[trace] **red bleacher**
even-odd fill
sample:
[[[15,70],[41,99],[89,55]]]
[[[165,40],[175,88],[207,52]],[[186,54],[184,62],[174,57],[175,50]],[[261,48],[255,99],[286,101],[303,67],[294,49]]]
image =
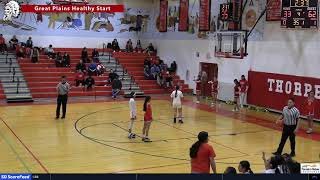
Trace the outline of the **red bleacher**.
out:
[[[5,96],[3,88],[1,82],[0,84],[0,99],[2,100],[6,99],[6,96]]]
[[[75,65],[79,62],[81,54],[82,48],[54,48],[55,52],[60,52],[62,53],[66,52],[70,55],[71,61],[71,68],[56,68],[55,65],[54,60],[49,60],[46,55],[40,55],[39,62],[37,63],[31,63],[31,61],[28,57],[22,60],[19,60],[19,64],[30,89],[33,98],[47,98],[56,97],[56,88],[57,84],[61,79],[61,75],[66,75],[69,83],[73,86],[75,85]],[[71,96],[111,96],[111,87],[107,87],[103,86],[108,78],[105,76],[100,77],[94,77],[96,82],[96,86],[95,91],[84,92],[84,89],[80,87],[73,87],[69,94]],[[93,49],[88,49],[89,57]],[[98,49],[99,52],[102,52],[102,49]]]
[[[159,94],[168,93],[168,90],[164,89],[159,86],[156,81],[157,80],[145,80],[144,75],[144,61],[147,56],[148,58],[148,54],[144,53],[130,53],[130,54],[122,52],[115,52],[117,53],[113,53],[113,57],[118,59],[120,64],[126,69],[131,76],[133,76],[136,81],[136,82],[145,94]],[[179,82],[182,87],[182,91],[186,93],[189,93],[193,90],[189,88],[188,85],[184,84],[184,80],[180,80],[179,76],[175,75],[173,78],[174,80],[174,84],[176,84]],[[152,58],[156,58],[158,57],[154,57]],[[169,90],[170,92],[172,89]]]

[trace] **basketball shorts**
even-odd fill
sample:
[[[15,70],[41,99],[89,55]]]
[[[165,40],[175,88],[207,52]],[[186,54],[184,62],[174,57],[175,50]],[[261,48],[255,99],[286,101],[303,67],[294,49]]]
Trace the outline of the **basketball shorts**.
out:
[[[180,103],[173,103],[173,108],[176,109],[181,109],[182,108],[182,104]]]
[[[131,119],[135,119],[136,117],[136,113],[137,115],[136,111],[130,111],[130,117]]]

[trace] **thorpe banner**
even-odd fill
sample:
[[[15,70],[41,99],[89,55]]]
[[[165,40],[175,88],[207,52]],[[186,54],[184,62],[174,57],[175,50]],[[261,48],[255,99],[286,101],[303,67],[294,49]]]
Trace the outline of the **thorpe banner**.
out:
[[[314,91],[316,100],[315,101],[315,115],[316,119],[320,119],[320,110],[319,106],[320,96],[320,79],[298,76],[268,73],[261,72],[249,71],[248,79],[249,81],[249,86],[248,95],[247,99],[249,104],[272,109],[282,111],[283,107],[286,106],[288,98],[294,97],[296,106],[300,110],[301,115],[306,115],[306,110],[305,106],[306,102],[309,92]]]

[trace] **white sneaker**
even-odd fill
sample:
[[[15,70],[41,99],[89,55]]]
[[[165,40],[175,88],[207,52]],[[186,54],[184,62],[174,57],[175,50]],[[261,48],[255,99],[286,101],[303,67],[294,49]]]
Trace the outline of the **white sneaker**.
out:
[[[311,134],[313,131],[310,127],[306,132],[307,134]]]
[[[199,102],[201,101],[196,101],[197,104],[201,103]]]

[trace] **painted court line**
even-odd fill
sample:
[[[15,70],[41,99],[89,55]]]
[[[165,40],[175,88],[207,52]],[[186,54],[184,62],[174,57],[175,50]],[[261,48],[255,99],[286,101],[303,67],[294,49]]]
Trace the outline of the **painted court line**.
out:
[[[230,111],[229,110],[221,109],[217,112],[216,109],[204,104],[197,104],[190,100],[184,100],[183,106],[184,105],[193,108],[202,110],[204,111],[216,113],[216,114],[231,118],[235,120],[238,120],[243,121],[261,126],[278,131],[282,131],[282,127],[274,124],[276,123],[265,119],[264,119],[245,114],[241,114]],[[312,140],[319,141],[320,141],[320,133],[318,133],[314,132],[314,133],[310,135],[306,134],[303,130],[300,129],[297,134],[300,138],[301,137]],[[241,117],[238,116],[241,115]]]
[[[5,125],[17,139],[24,147],[37,162],[48,175],[49,173],[49,172],[46,168],[41,162],[32,152],[24,143],[17,135],[10,127],[2,118],[0,118],[1,120]]]
[[[1,133],[1,132],[0,130],[0,135],[5,141],[8,145],[12,151],[16,156],[21,163],[28,172],[29,173],[31,173],[31,171],[27,165],[19,155],[13,146],[10,142],[6,137],[6,136]]]

